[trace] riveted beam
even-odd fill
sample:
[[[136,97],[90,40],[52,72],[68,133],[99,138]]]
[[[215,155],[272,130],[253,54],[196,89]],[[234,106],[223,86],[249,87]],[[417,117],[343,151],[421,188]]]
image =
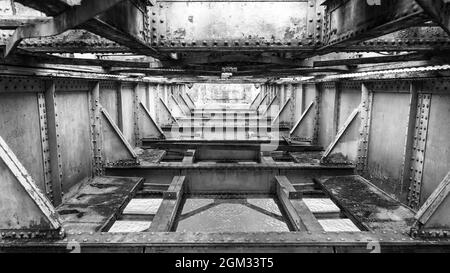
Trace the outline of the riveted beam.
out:
[[[102,176],[104,173],[104,163],[102,153],[103,155],[103,135],[101,114],[100,97],[100,82],[95,82],[89,96],[90,100],[91,114],[91,131],[92,137],[91,137],[93,153],[93,168],[95,176]]]
[[[412,185],[411,174],[412,157],[415,139],[415,134],[416,120],[418,108],[418,83],[414,82],[410,82],[410,101],[408,117],[406,132],[406,136],[404,154],[402,173],[401,180],[401,193],[409,194]]]
[[[430,116],[432,95],[427,93],[420,93],[418,97],[415,127],[413,148],[412,152],[410,173],[411,185],[408,197],[408,203],[410,207],[417,209],[420,207],[420,202],[422,185],[425,160],[426,148],[428,133],[429,118]]]
[[[56,204],[60,204],[64,195],[62,183],[63,176],[62,155],[60,144],[61,143],[60,138],[59,120],[56,101],[56,84],[52,81],[48,81],[46,84],[45,100],[47,117],[47,124],[49,148],[49,153],[51,169],[51,176],[53,195],[53,202]]]
[[[340,59],[319,61],[314,61],[314,67],[340,66],[342,65],[351,66],[366,64],[388,63],[395,62],[402,62],[415,61],[430,60],[431,56],[421,53],[414,53],[410,54],[406,54],[387,56],[374,57],[358,58]]]
[[[13,15],[9,16],[7,15],[3,15],[0,19],[0,30],[14,30],[20,27],[22,27],[28,25],[36,24],[48,21],[52,19],[50,17],[26,16]]]
[[[44,177],[45,191],[48,198],[54,203],[52,179],[51,170],[50,148],[49,141],[49,137],[47,123],[47,112],[45,98],[45,93],[37,93],[38,101],[39,116],[41,137],[42,152],[44,172]]]
[[[115,52],[118,47],[120,52],[133,52],[158,58],[167,59],[171,59],[168,57],[162,56],[144,40],[145,37],[137,37],[126,30],[119,29],[103,18],[91,16],[87,21],[83,22],[80,26],[81,28],[105,38],[111,41],[118,43],[121,46],[108,46],[103,49],[107,52]],[[24,5],[43,12],[49,16],[58,16],[62,14],[67,10],[71,8],[71,2],[63,0],[45,0],[41,1],[21,0],[16,1]],[[85,49],[88,51],[99,45],[92,45]],[[51,47],[42,52],[47,52],[53,50],[58,50]],[[147,12],[143,11],[142,16],[147,19]],[[147,32],[145,30],[145,23],[143,27],[143,32]],[[118,3],[124,0],[114,0]],[[113,3],[113,1],[103,0],[107,2]],[[99,1],[86,1],[89,2],[97,2],[101,2]],[[127,3],[127,5],[132,5],[131,3]],[[122,10],[119,9],[119,15]],[[73,50],[77,50],[74,47]]]
[[[8,56],[12,50],[16,48],[23,39],[29,38],[53,36],[61,33],[69,29],[73,29],[99,14],[111,8],[124,0],[98,0],[96,1],[83,1],[81,5],[72,7],[65,12],[48,21],[27,26],[17,28],[12,37],[7,42],[4,55]]]
[[[319,51],[325,52],[330,50],[333,51],[333,47],[338,46],[346,46],[378,37],[397,31],[422,24],[428,20],[428,16],[421,7],[413,0],[384,0],[377,2],[372,2],[356,0],[345,1],[337,0],[328,0],[323,3],[326,7],[326,24],[327,32],[324,38],[324,45]]]
[[[368,88],[366,84],[361,84],[361,108],[360,112],[361,120],[361,124],[359,130],[358,147],[356,168],[357,174],[364,175],[368,173],[368,156],[369,152],[370,130],[372,119],[373,93]]]

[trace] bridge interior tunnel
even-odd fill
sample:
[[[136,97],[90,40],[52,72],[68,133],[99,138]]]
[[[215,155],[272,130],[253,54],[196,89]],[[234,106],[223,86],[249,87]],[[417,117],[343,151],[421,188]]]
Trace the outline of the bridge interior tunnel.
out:
[[[447,1],[340,1],[336,0],[248,1],[195,1],[135,0],[131,1],[0,0],[0,119],[0,252],[33,251],[68,252],[67,243],[75,240],[85,252],[110,251],[137,252],[185,251],[232,251],[239,247],[242,251],[337,252],[367,252],[369,242],[377,242],[383,252],[448,251],[450,168],[450,81],[448,9]]]

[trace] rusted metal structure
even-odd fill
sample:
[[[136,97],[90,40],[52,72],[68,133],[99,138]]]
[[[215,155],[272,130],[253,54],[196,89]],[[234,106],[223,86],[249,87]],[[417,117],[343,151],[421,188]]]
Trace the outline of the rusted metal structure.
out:
[[[215,0],[211,1],[153,0],[94,1],[82,0],[0,0],[0,122],[0,251],[100,252],[109,251],[138,252],[183,251],[187,252],[228,251],[350,252],[449,251],[450,91],[450,44],[447,1],[395,0],[366,1],[356,0]],[[206,225],[219,219],[224,206],[238,207],[256,226],[228,226],[218,231]],[[268,230],[261,230],[265,221],[274,221]],[[248,210],[259,213],[255,219]]]

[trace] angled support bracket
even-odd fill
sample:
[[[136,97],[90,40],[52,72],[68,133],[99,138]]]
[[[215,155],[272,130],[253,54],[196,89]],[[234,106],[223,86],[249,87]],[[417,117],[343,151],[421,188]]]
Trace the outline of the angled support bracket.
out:
[[[171,124],[176,124],[174,125],[179,126],[178,122],[174,115],[170,109],[167,105],[163,100],[164,99],[160,98],[159,99],[160,104],[164,107],[162,107],[165,111],[167,115],[167,118],[165,120]]]
[[[261,96],[261,92],[259,93],[258,93],[256,97],[253,99],[252,103],[251,103],[249,108],[252,109],[256,109],[257,106],[262,95]]]
[[[179,97],[182,103],[186,108],[189,113],[191,113],[193,109],[188,103],[184,97],[183,94],[180,94]]]
[[[195,109],[197,107],[195,103],[192,99],[190,95],[188,95],[190,94],[186,92],[186,96],[191,104],[193,109]]]
[[[47,230],[59,236],[64,235],[60,219],[54,207],[37,186],[29,174],[9,147],[4,140],[0,136],[0,179],[1,183],[0,200],[0,230],[5,231],[18,231],[38,232]]]
[[[277,106],[275,103],[277,100],[279,101],[278,95],[275,95],[275,96],[268,106],[263,113],[263,116],[271,115],[270,114],[274,111],[271,109]]]
[[[187,115],[184,110],[183,108],[177,100],[172,94],[170,97],[174,104],[173,104],[177,110],[176,112],[180,113],[183,116],[187,116]]]
[[[428,229],[443,230],[450,231],[450,217],[448,217],[448,212],[450,204],[450,200],[449,196],[450,192],[450,171],[437,188],[420,209],[416,215],[416,225],[421,229]]]
[[[192,100],[190,98],[188,94],[186,92],[185,94],[181,94],[180,96],[185,102],[191,110],[191,111],[195,109],[196,107]]]
[[[290,132],[290,136],[292,137],[299,136],[301,133],[302,126],[311,112],[315,103],[316,102],[312,101],[298,121],[294,126]]]
[[[261,101],[259,103],[257,107],[256,108],[257,111],[260,112],[261,108],[268,99],[268,95],[266,94],[265,94]]]
[[[139,103],[140,117],[139,121],[140,123],[139,127],[140,129],[141,139],[144,138],[154,138],[165,139],[166,137],[164,133],[157,123],[154,120],[151,116],[149,111],[146,107],[142,102]]]
[[[285,113],[287,113],[289,109],[289,107],[288,107],[292,102],[291,98],[288,98],[288,99],[272,122],[272,126],[274,126],[278,124],[283,124],[281,123],[285,122],[286,118],[284,117]]]
[[[349,130],[350,126],[356,118],[357,117],[361,110],[361,106],[354,110],[346,121],[344,125],[339,131],[335,139],[334,140],[327,149],[324,154],[321,160],[322,162],[326,162],[328,158],[333,152],[336,148],[340,142],[342,138],[347,132]]]
[[[102,121],[104,141],[103,143],[104,147],[103,151],[105,152],[104,158],[107,165],[115,164],[119,162],[130,162],[134,164],[138,164],[138,158],[132,147],[126,139],[123,134],[114,122],[108,112],[102,107],[101,111],[103,119]]]

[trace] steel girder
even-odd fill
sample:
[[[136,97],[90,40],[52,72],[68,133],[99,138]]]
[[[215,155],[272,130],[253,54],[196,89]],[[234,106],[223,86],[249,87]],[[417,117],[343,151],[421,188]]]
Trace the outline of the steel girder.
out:
[[[103,16],[94,17],[79,26],[79,28],[85,29],[102,37],[126,47],[133,52],[159,58],[164,58],[154,49],[148,43],[148,25],[147,9],[149,2],[145,0],[127,1],[109,11],[107,17]],[[49,16],[57,16],[63,13],[71,7],[65,0],[45,0],[41,1],[19,0],[17,2],[45,13]],[[123,23],[123,19],[118,21],[110,21],[117,19],[118,15],[133,23],[125,25],[117,25]],[[143,18],[140,22],[138,18]]]
[[[287,2],[273,1],[254,2],[230,1],[191,2],[185,1],[161,1],[156,4],[139,1],[142,5],[136,5],[135,1],[129,1],[121,10],[126,10],[127,16],[122,21],[118,8],[90,20],[80,27],[120,44],[104,43],[92,38],[86,41],[87,47],[81,47],[92,52],[120,52],[129,51],[162,59],[169,67],[184,68],[199,66],[220,68],[228,66],[237,67],[261,66],[261,69],[283,67],[295,67],[304,59],[331,52],[390,51],[425,51],[449,49],[450,39],[446,33],[436,26],[426,23],[435,17],[433,12],[441,1],[433,1],[426,8],[421,1],[409,0],[383,0],[377,1],[345,0],[330,0],[324,1],[300,0]],[[51,16],[55,16],[65,11],[69,5],[64,0],[49,0],[41,1],[19,0],[19,2],[42,11]],[[64,52],[64,43],[55,49],[50,46],[24,46],[31,50]],[[77,50],[77,46],[69,45],[65,50],[72,52]],[[176,56],[177,62],[172,62],[170,55]],[[297,73],[303,69],[289,69]],[[137,19],[142,14],[145,20]],[[245,56],[236,59],[232,56]],[[217,9],[221,10],[218,16]]]

